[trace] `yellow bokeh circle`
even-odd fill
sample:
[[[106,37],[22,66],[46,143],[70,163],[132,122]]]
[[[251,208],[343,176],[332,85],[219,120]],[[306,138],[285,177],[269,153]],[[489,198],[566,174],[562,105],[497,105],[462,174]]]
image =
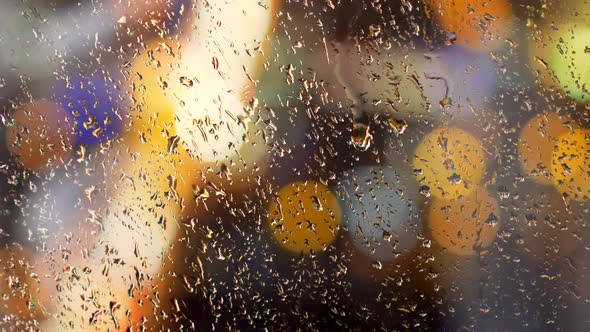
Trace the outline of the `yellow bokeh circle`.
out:
[[[413,164],[420,184],[428,186],[431,194],[439,198],[451,199],[470,193],[481,180],[486,169],[484,151],[479,140],[462,129],[456,128],[440,128],[430,133],[424,138],[415,151]]]
[[[499,208],[497,202],[486,190],[479,189],[471,195],[458,199],[454,199],[449,201],[437,199],[432,202],[429,207],[428,218],[428,223],[433,239],[443,248],[450,253],[457,255],[475,255],[479,251],[488,247],[494,242],[499,225]]]
[[[177,41],[156,40],[148,44],[145,49],[140,51],[139,56],[133,60],[128,77],[134,107],[131,116],[131,127],[126,138],[128,142],[139,142],[154,146],[167,146],[170,138],[176,135],[175,122],[175,100],[173,95],[174,91],[170,88],[175,70],[179,67],[179,57],[180,47]]]
[[[590,130],[586,129],[577,129],[559,136],[557,144],[554,148],[552,157],[551,168],[554,182],[558,190],[562,193],[568,194],[570,198],[579,201],[588,200],[590,197]]]
[[[521,167],[526,175],[538,182],[546,184],[553,184],[550,171],[553,148],[557,142],[559,136],[569,131],[568,126],[572,125],[571,119],[566,117],[562,117],[555,113],[542,113],[529,120],[526,125],[522,128],[518,143],[518,152]]]
[[[324,184],[309,180],[292,183],[284,186],[277,192],[276,198],[270,203],[269,213],[270,228],[275,239],[284,247],[292,252],[310,254],[308,253],[321,251],[336,238],[341,220],[341,210],[336,196]]]
[[[456,41],[459,45],[475,49],[483,50],[496,48],[503,44],[504,39],[508,37],[511,31],[512,21],[512,10],[509,1],[505,0],[492,0],[488,1],[472,0],[427,0],[426,2],[429,6],[438,22],[446,33],[456,33]]]

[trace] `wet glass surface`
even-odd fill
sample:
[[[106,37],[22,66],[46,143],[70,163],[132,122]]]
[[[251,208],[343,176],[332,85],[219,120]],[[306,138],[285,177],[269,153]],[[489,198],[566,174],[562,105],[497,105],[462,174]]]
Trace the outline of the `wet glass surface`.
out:
[[[0,5],[0,329],[9,331],[357,330],[587,331],[590,327],[590,64],[590,3],[585,0],[364,0],[131,0],[77,1],[3,0]]]

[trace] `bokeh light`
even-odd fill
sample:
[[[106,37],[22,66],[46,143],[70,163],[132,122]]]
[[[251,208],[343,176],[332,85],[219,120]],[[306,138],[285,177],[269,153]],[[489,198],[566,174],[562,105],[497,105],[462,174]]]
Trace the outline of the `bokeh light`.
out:
[[[482,147],[478,139],[464,130],[457,128],[439,128],[426,135],[415,150],[413,163],[420,185],[427,186],[422,191],[440,198],[450,199],[471,193],[481,180],[486,169],[486,161]]]
[[[590,130],[586,129],[577,129],[573,131],[563,134],[558,137],[556,146],[553,151],[551,167],[554,183],[559,191],[566,194],[572,199],[580,201],[584,201],[590,199]]]
[[[166,29],[170,32],[175,30],[179,27],[181,17],[186,14],[190,9],[191,1],[183,0],[108,0],[107,2],[112,9],[113,20],[123,24],[135,24],[144,28],[150,28],[155,27],[162,30]]]
[[[38,319],[43,317],[47,302],[41,302],[48,290],[41,285],[39,276],[34,271],[35,266],[34,255],[27,249],[18,245],[12,245],[0,249],[0,263],[2,267],[0,270],[0,276],[3,280],[0,284],[0,292],[2,296],[0,303],[1,310],[5,313],[19,317],[26,320],[31,319]]]
[[[292,252],[310,254],[308,253],[322,251],[335,240],[341,220],[341,209],[337,197],[324,185],[315,181],[307,180],[284,185],[276,194],[276,198],[269,205],[269,220],[272,233],[275,239],[284,247]]]
[[[55,97],[66,112],[74,128],[76,144],[93,145],[113,139],[120,130],[124,110],[120,88],[120,82],[104,72],[99,72],[89,75],[72,73],[62,80],[58,81],[55,86]]]
[[[415,189],[407,179],[403,179],[391,168],[380,166],[364,166],[353,169],[346,177],[340,179],[338,191],[341,201],[346,227],[356,247],[366,255],[378,260],[386,261],[392,259],[396,253],[403,254],[412,249],[417,241],[416,235],[418,231],[415,219],[417,194]]]
[[[173,75],[179,66],[180,58],[180,47],[178,41],[158,39],[149,42],[146,46],[132,62],[127,77],[127,81],[129,85],[134,108],[130,114],[130,129],[127,134],[127,139],[138,144],[143,143],[159,148],[167,146],[170,140],[177,136],[175,126],[175,112],[176,108],[173,89],[169,87],[172,83]]]
[[[460,198],[456,198],[451,200],[435,199],[429,204],[428,223],[432,236],[436,243],[449,253],[457,255],[475,255],[488,248],[493,242],[500,226],[498,202],[485,190],[479,189],[470,195]]]
[[[433,57],[438,69],[427,73],[427,79],[432,80],[441,80],[445,81],[443,88],[438,90],[449,90],[445,97],[449,98],[449,102],[447,114],[451,117],[473,117],[481,114],[481,108],[487,105],[495,90],[497,82],[497,74],[494,68],[494,62],[486,55],[456,46],[453,46],[444,48],[437,52],[427,54]]]
[[[71,146],[72,148],[73,138],[71,128],[71,124],[63,110],[57,105],[45,100],[39,100],[24,105],[18,108],[12,115],[14,124],[7,131],[7,140],[8,150],[26,167],[32,170],[41,171],[50,166],[56,167],[68,162],[68,160],[72,154]]]
[[[519,158],[521,167],[526,175],[541,183],[548,184],[552,184],[551,173],[551,163],[554,147],[557,144],[559,136],[571,130],[569,127],[573,126],[573,122],[570,118],[553,113],[544,112],[535,116],[526,123],[521,130],[518,145]]]
[[[492,0],[488,1],[468,0],[454,0],[450,1],[440,0],[427,0],[426,2],[430,7],[445,33],[456,35],[448,40],[453,43],[455,39],[457,44],[474,49],[481,50],[486,50],[496,48],[504,43],[504,39],[509,36],[511,29],[512,11],[510,2],[506,0]]]
[[[47,21],[52,15],[50,7],[45,4],[32,6],[22,11],[13,3],[7,3],[0,11],[0,18],[4,23],[0,29],[0,33],[3,37],[2,44],[0,48],[0,69],[9,68],[11,67],[20,74],[36,79],[46,79],[52,76],[53,72],[58,66],[57,61],[48,61],[53,55],[50,49],[46,47],[44,42],[34,37],[41,31],[48,33],[54,32],[55,26],[48,27]]]
[[[587,68],[587,65],[590,60],[590,54],[588,51],[588,41],[590,38],[590,23],[581,21],[579,24],[561,24],[547,36],[547,40],[546,60],[550,68],[555,75],[559,84],[565,93],[580,103],[585,103],[590,101],[590,72]]]
[[[203,6],[194,23],[196,29],[183,51],[181,69],[172,82],[176,88],[174,93],[178,103],[176,118],[177,133],[188,149],[203,162],[217,162],[225,159],[238,151],[248,138],[245,137],[250,116],[246,108],[254,96],[253,80],[258,76],[262,61],[260,48],[273,22],[273,8],[259,5],[258,1],[250,0],[230,5],[219,3]],[[207,27],[214,16],[220,23],[217,29],[211,30]],[[233,50],[236,44],[243,49],[242,53]],[[193,61],[197,59],[211,59],[207,62]],[[257,24],[246,24],[251,20],[257,20]]]

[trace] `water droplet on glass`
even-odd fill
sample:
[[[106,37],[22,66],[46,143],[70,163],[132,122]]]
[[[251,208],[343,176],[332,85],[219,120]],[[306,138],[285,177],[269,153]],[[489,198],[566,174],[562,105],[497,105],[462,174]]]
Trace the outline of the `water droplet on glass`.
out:
[[[454,173],[446,179],[451,183],[449,184],[455,185],[459,185],[462,181],[461,177],[458,174]]]
[[[323,206],[317,196],[311,196],[311,199],[315,209],[318,211],[323,211]]]
[[[370,126],[360,122],[355,122],[353,125],[351,141],[353,145],[357,150],[364,151],[368,150],[371,145],[373,137],[370,131]]]
[[[372,263],[372,267],[378,270],[381,270],[383,267],[382,263],[379,261],[375,261]]]
[[[422,196],[426,197],[430,197],[431,196],[430,187],[424,185],[419,188],[419,192]]]

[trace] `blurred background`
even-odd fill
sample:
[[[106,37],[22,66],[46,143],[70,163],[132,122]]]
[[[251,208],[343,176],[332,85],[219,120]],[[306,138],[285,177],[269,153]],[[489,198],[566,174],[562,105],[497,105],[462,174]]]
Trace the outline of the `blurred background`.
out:
[[[321,0],[103,0],[77,1],[1,0],[0,11],[0,327],[6,331],[317,330],[398,330],[587,331],[590,327],[590,34],[590,5],[587,0]]]

